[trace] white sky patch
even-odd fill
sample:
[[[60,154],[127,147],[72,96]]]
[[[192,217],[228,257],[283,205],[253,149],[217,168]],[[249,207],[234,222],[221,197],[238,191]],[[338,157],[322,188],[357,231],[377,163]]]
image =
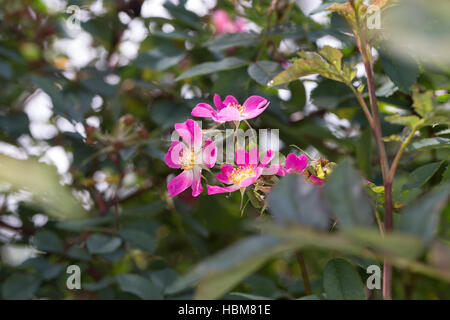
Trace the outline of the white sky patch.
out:
[[[71,160],[69,157],[68,153],[60,146],[56,146],[48,149],[44,155],[41,159],[44,163],[52,164],[55,165],[59,174],[62,174],[67,172],[70,166]]]
[[[334,37],[330,35],[326,35],[318,39],[317,40],[316,42],[318,47],[321,48],[327,45],[332,47],[335,48],[339,48],[339,49],[343,48],[343,45],[341,41]]]
[[[98,56],[98,52],[92,46],[92,37],[89,33],[80,31],[75,35],[73,39],[60,39],[55,41],[54,48],[58,51],[67,55],[70,60],[71,65],[77,68],[81,68],[85,66]]]
[[[188,0],[186,4],[186,9],[195,12],[198,16],[203,16],[209,13],[210,10],[214,8],[217,4],[217,0]]]
[[[143,4],[141,8],[141,15],[143,18],[156,17],[171,18],[169,13],[168,12],[163,6],[165,0],[146,0]],[[173,1],[171,2],[177,3],[177,1]]]

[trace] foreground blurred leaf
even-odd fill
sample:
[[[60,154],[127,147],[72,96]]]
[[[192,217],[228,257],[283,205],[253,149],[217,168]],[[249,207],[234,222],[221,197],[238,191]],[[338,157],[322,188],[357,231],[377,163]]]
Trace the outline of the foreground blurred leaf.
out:
[[[203,75],[208,74],[219,71],[225,70],[229,70],[241,67],[246,65],[250,62],[241,58],[233,57],[229,57],[217,62],[207,62],[200,64],[196,65],[176,78],[177,81],[184,79]]]
[[[268,196],[269,210],[277,222],[286,225],[295,223],[322,229],[326,229],[329,224],[329,219],[326,206],[323,200],[322,189],[305,181],[304,177],[300,175],[289,175],[285,177],[276,185]]]
[[[266,260],[274,255],[287,249],[289,247],[279,239],[269,236],[255,236],[247,239],[211,257],[199,264],[186,275],[169,287],[167,293],[175,293],[186,289],[198,283],[198,289],[196,295],[196,299],[215,299],[220,297],[243,279],[260,267]]]
[[[21,160],[0,154],[0,181],[9,183],[14,190],[23,190],[31,193],[33,201],[40,206],[52,217],[63,219],[78,219],[86,216],[86,212],[72,194],[68,188],[64,187],[59,184],[59,177],[55,168],[44,164],[32,159],[26,160]]]
[[[162,299],[162,294],[159,288],[153,284],[150,280],[141,276],[133,274],[118,274],[117,278],[119,286],[122,291],[128,292],[136,295],[142,299],[149,300],[158,300]]]
[[[336,215],[339,220],[339,225],[344,229],[359,226],[369,226],[373,225],[373,219],[372,208],[368,198],[363,188],[363,179],[354,168],[348,159],[339,164],[334,170],[325,184],[324,191],[325,198],[332,204],[332,210]]]
[[[323,286],[328,299],[333,300],[365,300],[365,296],[364,287],[360,277],[354,266],[344,259],[337,258],[329,261],[325,268],[323,279]]]
[[[397,229],[407,233],[413,234],[422,238],[426,243],[430,243],[436,231],[440,218],[440,214],[444,206],[448,203],[450,192],[450,183],[446,183],[434,189],[423,197],[416,200],[403,210],[399,221],[397,225]]]

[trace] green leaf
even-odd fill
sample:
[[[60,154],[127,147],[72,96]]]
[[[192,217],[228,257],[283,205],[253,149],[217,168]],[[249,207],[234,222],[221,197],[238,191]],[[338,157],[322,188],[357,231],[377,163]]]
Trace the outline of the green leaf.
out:
[[[446,138],[438,137],[434,137],[436,138],[427,138],[415,141],[411,143],[406,147],[405,152],[409,152],[432,149],[445,148],[450,148],[450,139]]]
[[[254,45],[259,42],[258,35],[253,33],[241,32],[237,33],[228,33],[220,35],[216,37],[205,45],[212,51],[218,51],[225,50],[230,48],[239,47],[249,47]]]
[[[410,178],[411,182],[405,184],[402,188],[403,191],[406,190],[418,188],[422,187],[437,171],[443,162],[433,162],[435,163],[430,163],[415,169],[409,176],[410,176]]]
[[[34,246],[35,244],[36,248],[42,251],[53,253],[62,253],[64,250],[63,242],[62,241],[57,234],[51,231],[47,230],[39,230],[35,235],[34,242]]]
[[[118,283],[121,290],[127,292],[134,294],[142,299],[147,300],[160,300],[163,298],[162,293],[160,288],[156,286],[148,279],[138,275],[132,274],[118,274],[117,277]]]
[[[248,68],[248,73],[252,79],[261,85],[266,86],[272,78],[273,78],[283,70],[279,64],[275,62],[267,61],[259,61],[251,64]]]
[[[110,253],[114,251],[119,248],[122,242],[120,238],[102,234],[93,234],[88,238],[86,243],[88,249],[90,253],[95,254],[99,254]]]
[[[152,253],[156,250],[156,237],[151,235],[148,233],[140,230],[132,229],[122,229],[119,233],[122,238],[132,247],[136,248]]]
[[[323,279],[323,285],[327,298],[331,300],[366,300],[364,286],[358,273],[352,264],[345,260],[340,258],[329,260],[325,268]]]
[[[423,93],[420,93],[416,87],[414,90],[413,88],[413,105],[414,109],[417,113],[423,117],[426,117],[428,113],[430,113],[433,109],[433,95],[434,97],[433,91],[430,90]]]
[[[36,275],[40,276],[45,280],[51,280],[55,278],[60,274],[64,267],[64,265],[60,264],[55,264],[46,259],[42,257],[38,257],[36,258],[32,258],[25,261],[21,266],[26,267],[30,267],[36,270]]]
[[[311,95],[312,103],[318,107],[328,110],[336,109],[337,106],[342,102],[355,97],[351,91],[345,84],[328,79],[324,79],[318,83],[318,86],[312,91]]]
[[[344,229],[359,226],[369,226],[373,225],[373,216],[372,209],[369,198],[365,193],[363,186],[363,179],[356,171],[348,159],[337,166],[331,174],[324,188],[324,194],[334,212],[339,220],[340,226]]]
[[[431,192],[416,200],[403,210],[397,225],[398,230],[411,234],[419,236],[427,243],[431,243],[440,219],[440,214],[444,206],[448,203],[450,192],[450,183],[446,183],[435,188]]]
[[[7,79],[10,79],[13,73],[12,74],[12,69],[10,64],[8,62],[0,60],[0,77]]]
[[[305,87],[301,81],[294,81],[290,83],[289,83],[288,87],[291,92],[291,98],[287,103],[286,101],[287,107],[287,112],[292,113],[304,110],[307,100]]]
[[[21,274],[13,274],[5,280],[2,286],[2,295],[4,299],[9,300],[25,300],[32,299],[35,293],[39,287],[41,282],[38,277],[33,275]]]
[[[411,128],[417,125],[420,120],[418,116],[413,115],[405,116],[401,116],[397,114],[394,115],[388,116],[387,115],[384,119],[389,122],[393,124],[397,124],[407,126]]]
[[[213,73],[218,71],[229,70],[241,67],[247,65],[250,61],[235,57],[229,57],[217,62],[206,62],[195,66],[189,70],[183,73],[175,79],[178,81],[184,79]]]
[[[450,181],[450,164],[448,165],[447,166],[443,174],[442,175],[442,181]]]
[[[416,61],[410,56],[404,55],[400,58],[393,55],[388,51],[383,49],[379,49],[380,56],[380,60],[384,70],[389,77],[400,90],[404,92],[409,92],[411,87],[416,81],[418,77],[420,72],[419,67]]]
[[[151,51],[140,53],[139,55],[133,63],[139,68],[144,69],[148,68],[154,70],[164,70],[173,66],[177,64],[186,56],[186,52],[170,44],[162,44]]]
[[[190,109],[186,104],[172,100],[160,99],[152,107],[150,113],[153,121],[157,124],[163,128],[168,128],[173,127],[175,123],[184,122],[190,115]]]
[[[300,175],[288,175],[276,184],[268,196],[269,209],[274,218],[277,223],[286,224],[296,223],[321,229],[327,229],[329,221],[326,207],[322,197],[322,190],[309,183]]]
[[[89,261],[91,258],[90,254],[88,253],[86,249],[73,245],[67,252],[67,256],[73,259],[78,260]]]
[[[307,75],[315,74],[319,74],[326,78],[328,78],[336,81],[349,82],[353,79],[356,73],[353,68],[346,64],[342,70],[341,69],[342,52],[339,50],[326,45],[319,53],[313,52],[301,52],[300,55],[301,58],[294,61],[292,65],[278,75],[270,82],[269,86],[274,86],[286,83]]]

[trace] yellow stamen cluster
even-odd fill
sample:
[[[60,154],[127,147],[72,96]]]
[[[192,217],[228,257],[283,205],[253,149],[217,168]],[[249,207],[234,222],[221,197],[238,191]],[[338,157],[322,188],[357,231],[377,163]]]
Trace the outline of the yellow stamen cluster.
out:
[[[187,149],[186,152],[181,151],[180,154],[180,160],[182,167],[183,170],[190,170],[194,167],[195,163],[195,154],[193,149],[191,148],[192,149]]]
[[[230,106],[236,109],[241,113],[244,113],[245,111],[244,107],[242,105],[234,103],[231,103],[227,106]]]
[[[244,166],[241,166],[234,168],[232,172],[227,175],[229,179],[233,184],[237,185],[241,183],[244,180],[251,177],[255,176],[256,172],[254,166],[248,165]]]

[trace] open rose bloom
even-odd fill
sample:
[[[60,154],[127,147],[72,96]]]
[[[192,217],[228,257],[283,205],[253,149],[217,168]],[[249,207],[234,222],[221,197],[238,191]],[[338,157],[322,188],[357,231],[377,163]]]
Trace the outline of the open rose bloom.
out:
[[[168,166],[172,168],[182,169],[183,172],[169,181],[168,186],[169,196],[172,197],[177,195],[192,186],[192,196],[197,197],[203,190],[201,183],[201,178],[202,166],[212,168],[215,164],[217,156],[217,148],[211,138],[203,142],[203,134],[201,129],[195,121],[191,120],[185,122],[175,124],[175,129],[181,137],[183,141],[173,141],[165,157],[165,161]]]
[[[232,121],[240,121],[254,118],[261,114],[268,107],[269,103],[265,98],[258,96],[251,96],[241,105],[234,96],[228,96],[222,101],[219,95],[215,94],[214,97],[214,101],[215,109],[210,105],[206,103],[200,103],[192,110],[191,115],[197,117],[209,118],[218,123],[222,123]]]
[[[259,158],[258,148],[254,148],[249,152],[243,149],[238,150],[236,153],[236,166],[228,164],[223,166],[220,173],[216,175],[216,179],[230,186],[224,187],[207,185],[209,195],[220,193],[224,193],[233,192],[240,189],[244,189],[256,182],[263,173],[265,169],[273,159],[275,154],[272,150],[268,150],[260,163]]]

